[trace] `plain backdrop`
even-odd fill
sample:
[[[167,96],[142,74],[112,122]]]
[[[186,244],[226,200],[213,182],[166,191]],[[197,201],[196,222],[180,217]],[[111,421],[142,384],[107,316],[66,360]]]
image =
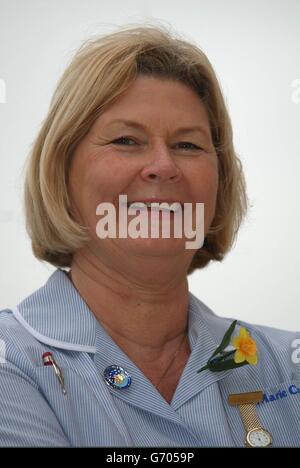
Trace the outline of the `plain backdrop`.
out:
[[[0,309],[13,306],[45,283],[55,268],[35,260],[24,226],[22,207],[23,167],[25,159],[46,114],[54,88],[68,61],[83,41],[92,35],[113,32],[117,26],[154,21],[170,26],[186,39],[194,41],[204,50],[214,67],[221,84],[233,124],[235,146],[244,166],[251,205],[247,219],[241,229],[235,246],[222,263],[215,263],[189,277],[190,290],[219,315],[239,318],[250,322],[293,330],[300,330],[300,304],[299,281],[300,265],[299,238],[300,216],[298,208],[300,189],[300,0],[188,0],[182,1],[160,0],[106,1],[98,0],[0,0],[0,290]]]

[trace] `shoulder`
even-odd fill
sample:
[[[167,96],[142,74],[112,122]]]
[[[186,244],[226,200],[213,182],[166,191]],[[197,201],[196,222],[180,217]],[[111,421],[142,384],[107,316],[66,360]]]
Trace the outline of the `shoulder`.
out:
[[[271,380],[278,381],[278,379],[282,381],[292,378],[300,377],[300,333],[296,331],[292,331],[246,322],[235,317],[229,318],[216,315],[210,308],[194,295],[191,295],[192,308],[199,314],[199,318],[207,328],[214,338],[216,343],[220,343],[225,333],[233,321],[237,319],[237,326],[234,335],[238,334],[239,328],[243,327],[248,330],[252,338],[256,341],[259,359],[257,370]],[[245,372],[248,372],[252,366],[245,366]]]
[[[238,320],[238,324],[244,327],[249,331],[256,334],[260,339],[264,339],[266,343],[275,342],[279,346],[289,344],[296,336],[300,337],[300,331],[291,331],[263,325],[255,324],[241,320],[236,317],[223,317],[216,314],[203,302],[197,297],[190,292],[191,308],[197,311],[202,320],[213,330],[215,335],[219,338],[224,331],[229,327],[233,320]]]
[[[96,319],[63,270],[57,269],[48,279],[46,283],[27,297],[14,307],[0,311],[0,339],[6,340],[9,346],[14,346],[23,352],[34,364],[33,351],[39,348],[39,363],[41,358],[40,350],[47,347],[63,350],[95,353],[96,327]]]
[[[69,443],[52,409],[40,391],[39,384],[36,378],[36,369],[43,364],[39,362],[43,352],[42,346],[16,319],[10,309],[0,310],[0,392],[1,396],[0,403],[1,424],[0,433],[0,446],[68,446]]]
[[[5,309],[0,311],[0,363],[8,363],[25,372],[28,378],[34,375],[34,370],[41,355],[43,348],[42,344],[16,319],[11,309]]]
[[[28,341],[33,339],[33,336],[26,331],[25,327],[21,325],[21,324],[16,318],[13,313],[13,309],[7,309],[0,310],[0,338],[8,343],[12,341],[16,344],[22,344],[24,340]],[[16,341],[18,337],[19,341]]]

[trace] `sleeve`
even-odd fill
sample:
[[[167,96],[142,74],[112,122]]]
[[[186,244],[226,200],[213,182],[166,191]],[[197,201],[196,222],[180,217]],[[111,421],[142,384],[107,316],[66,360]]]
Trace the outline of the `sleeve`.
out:
[[[71,446],[51,408],[43,397],[34,383],[21,371],[11,363],[0,363],[0,446],[11,447],[25,446],[36,447],[42,447],[49,446],[54,447]]]

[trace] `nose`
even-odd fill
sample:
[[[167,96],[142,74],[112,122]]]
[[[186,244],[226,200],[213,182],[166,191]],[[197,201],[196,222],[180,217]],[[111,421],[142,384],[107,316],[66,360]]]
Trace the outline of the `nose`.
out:
[[[146,163],[142,170],[141,175],[144,180],[152,182],[162,182],[173,183],[177,182],[181,179],[182,175],[181,169],[178,166],[170,154],[168,149],[165,145],[161,144],[153,148],[153,153],[151,156],[151,161]]]

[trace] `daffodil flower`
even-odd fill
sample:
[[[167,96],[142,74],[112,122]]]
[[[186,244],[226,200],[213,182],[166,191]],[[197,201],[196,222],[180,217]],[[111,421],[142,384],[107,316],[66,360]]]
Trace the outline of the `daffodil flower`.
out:
[[[241,327],[239,336],[235,337],[231,342],[232,346],[236,349],[234,356],[234,362],[238,364],[246,361],[252,365],[256,365],[258,361],[256,342],[254,340],[250,335],[246,328]]]
[[[216,349],[207,362],[208,363],[196,372],[198,373],[207,369],[213,372],[217,372],[237,368],[248,364],[252,365],[256,365],[258,361],[257,348],[256,342],[250,335],[247,329],[243,327],[240,328],[240,335],[231,339],[231,337],[237,323],[236,319],[230,326],[224,335],[220,345]],[[230,339],[234,349],[228,350]]]

